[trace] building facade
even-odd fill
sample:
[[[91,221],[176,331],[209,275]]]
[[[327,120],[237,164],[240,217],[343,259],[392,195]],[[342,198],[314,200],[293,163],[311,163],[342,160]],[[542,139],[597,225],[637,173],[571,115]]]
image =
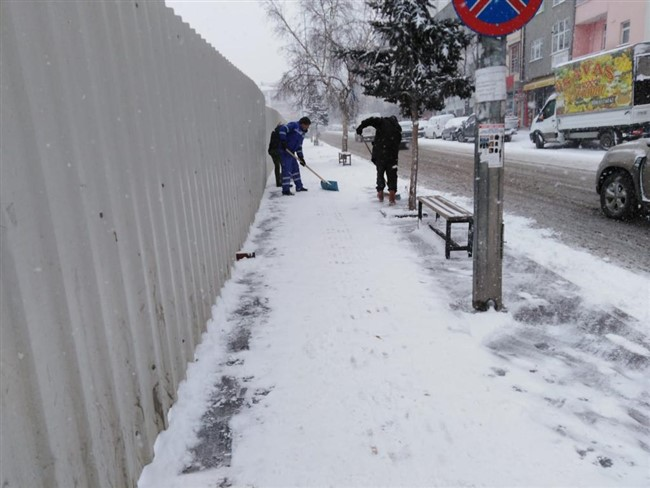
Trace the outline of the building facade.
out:
[[[554,92],[554,81],[553,70],[555,66],[571,59],[571,54],[575,13],[575,0],[544,0],[536,16],[525,26],[524,33],[525,59],[523,68],[524,78],[526,82],[523,87],[525,102],[522,112],[522,125],[528,127],[547,99]]]
[[[576,0],[575,25],[573,43],[573,58],[579,57],[598,52],[609,50],[650,39],[650,2],[634,0],[618,0],[614,2],[598,0]]]
[[[560,64],[579,57],[650,40],[650,0],[544,0],[537,14],[523,29],[507,36],[506,63],[508,67],[506,113],[519,116],[521,126],[529,127],[549,96],[554,92],[554,68]],[[470,114],[473,109],[473,100],[465,101],[450,99],[445,111],[461,115]],[[438,10],[437,18],[458,18],[450,0],[433,0]],[[468,51],[465,66],[468,73],[472,73],[476,66],[479,48],[476,41]]]
[[[506,102],[506,114],[517,116],[521,122],[524,118],[524,111],[525,101],[523,89],[523,60],[524,34],[523,30],[519,30],[514,33],[507,36],[506,64],[508,72],[506,80],[507,99]]]

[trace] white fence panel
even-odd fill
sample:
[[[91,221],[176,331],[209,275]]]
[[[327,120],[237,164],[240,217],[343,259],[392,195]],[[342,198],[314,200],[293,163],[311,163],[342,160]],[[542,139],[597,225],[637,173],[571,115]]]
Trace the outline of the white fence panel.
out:
[[[212,304],[229,275],[234,256],[245,239],[260,202],[270,167],[266,151],[268,135],[280,116],[266,106],[260,89],[160,2],[110,0],[99,2],[0,2],[0,93],[1,99],[0,256],[1,370],[2,390],[1,481],[3,487],[134,486],[142,468],[152,458],[154,437],[166,426],[166,416],[210,314]]]

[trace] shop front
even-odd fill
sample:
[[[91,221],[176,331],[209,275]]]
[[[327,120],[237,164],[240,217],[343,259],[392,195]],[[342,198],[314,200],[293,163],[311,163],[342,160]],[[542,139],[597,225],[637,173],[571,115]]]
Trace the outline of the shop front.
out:
[[[525,95],[524,114],[522,120],[522,124],[526,127],[530,127],[534,118],[539,112],[547,99],[555,90],[555,79],[554,75],[550,75],[530,81],[523,86],[523,91]]]

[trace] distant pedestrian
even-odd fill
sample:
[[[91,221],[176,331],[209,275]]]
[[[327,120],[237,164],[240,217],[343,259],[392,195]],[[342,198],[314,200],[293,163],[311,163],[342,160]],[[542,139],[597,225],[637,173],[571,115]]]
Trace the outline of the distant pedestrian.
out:
[[[280,127],[279,133],[281,150],[280,153],[282,165],[282,195],[294,195],[290,190],[291,181],[292,179],[296,187],[296,192],[308,191],[302,184],[298,161],[304,166],[305,162],[302,147],[304,136],[308,131],[312,121],[307,117],[303,117],[298,121],[294,121]],[[298,160],[293,156],[288,151],[296,155]]]
[[[384,196],[384,189],[387,185],[389,192],[389,204],[394,205],[396,200],[397,182],[398,155],[402,134],[402,130],[395,116],[387,117],[369,117],[362,121],[356,130],[357,135],[361,135],[364,128],[369,126],[374,127],[376,131],[373,143],[371,158],[376,167],[376,187],[378,200],[383,202]]]
[[[276,185],[277,188],[282,186],[281,168],[280,145],[280,138],[279,133],[283,123],[278,123],[276,127],[272,132],[270,138],[268,149],[268,153],[271,157],[273,161],[274,165],[274,170]]]

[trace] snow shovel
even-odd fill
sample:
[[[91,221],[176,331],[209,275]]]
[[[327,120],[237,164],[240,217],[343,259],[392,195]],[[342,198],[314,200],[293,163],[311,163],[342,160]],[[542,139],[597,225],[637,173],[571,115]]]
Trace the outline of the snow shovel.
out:
[[[304,166],[317,176],[321,181],[321,188],[325,190],[334,191],[339,191],[337,182],[332,180],[326,180],[317,173],[310,167],[305,163]],[[299,162],[297,155],[290,151],[291,150],[286,149],[287,152]]]

